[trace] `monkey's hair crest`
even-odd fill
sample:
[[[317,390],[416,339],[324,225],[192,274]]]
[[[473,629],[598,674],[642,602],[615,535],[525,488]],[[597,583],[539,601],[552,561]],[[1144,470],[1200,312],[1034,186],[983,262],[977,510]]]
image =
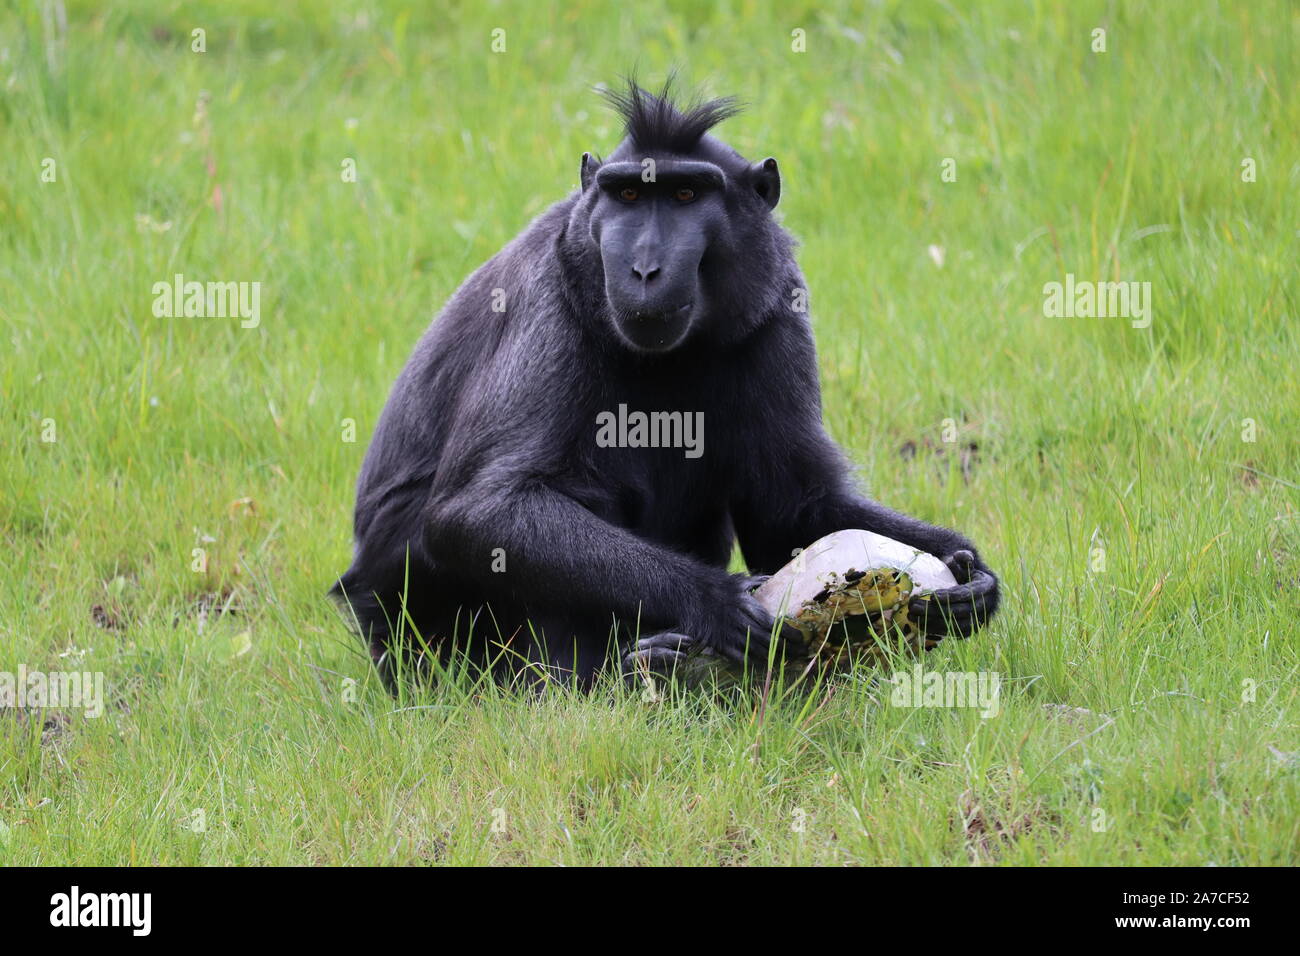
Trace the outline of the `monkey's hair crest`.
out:
[[[733,96],[707,100],[695,99],[683,107],[673,102],[674,76],[670,74],[659,93],[648,92],[637,83],[635,76],[627,78],[625,87],[602,90],[602,94],[611,106],[624,120],[626,135],[637,148],[645,152],[687,153],[694,149],[705,134],[719,123],[740,113],[743,107]]]

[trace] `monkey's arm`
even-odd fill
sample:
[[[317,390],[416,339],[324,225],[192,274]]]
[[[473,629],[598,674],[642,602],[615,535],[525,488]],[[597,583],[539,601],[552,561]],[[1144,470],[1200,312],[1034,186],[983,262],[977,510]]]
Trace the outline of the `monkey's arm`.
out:
[[[473,485],[432,501],[428,511],[427,544],[435,559],[455,566],[491,594],[508,592],[516,599],[600,617],[613,615],[629,626],[639,625],[642,633],[664,629],[682,632],[733,660],[742,661],[747,654],[766,655],[773,621],[748,593],[746,576],[735,575],[645,540],[602,519],[562,492],[534,481],[495,490]],[[493,550],[503,549],[508,572],[501,574],[491,572]]]

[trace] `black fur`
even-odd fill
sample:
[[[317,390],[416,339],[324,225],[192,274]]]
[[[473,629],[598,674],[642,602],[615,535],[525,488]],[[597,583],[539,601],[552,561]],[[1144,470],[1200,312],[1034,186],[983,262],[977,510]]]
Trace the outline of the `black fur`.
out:
[[[649,94],[632,81],[624,88],[609,88],[604,93],[605,98],[624,120],[626,136],[639,152],[646,155],[658,153],[688,153],[695,149],[701,138],[715,126],[741,111],[735,98],[727,97],[695,103],[683,108],[672,103],[673,78],[669,77],[658,96]]]
[[[868,528],[946,558],[964,583],[929,606],[928,630],[968,635],[995,611],[997,582],[964,536],[888,510],[855,492],[845,460],[823,429],[815,351],[808,314],[793,307],[805,284],[794,258],[792,240],[770,215],[781,187],[774,159],[752,164],[706,131],[736,110],[732,101],[712,101],[683,112],[632,84],[611,98],[627,120],[628,136],[604,162],[583,156],[582,188],[547,210],[462,285],[421,340],[392,391],[361,469],[355,515],[355,557],[334,591],[348,602],[386,680],[393,681],[393,636],[400,630],[446,661],[455,649],[504,678],[534,661],[586,682],[642,634],[671,631],[736,659],[765,653],[773,623],[747,593],[748,578],[725,571],[736,538],[752,573],[771,573],[814,539],[841,528]],[[703,455],[689,459],[680,448],[599,447],[596,416],[624,405],[631,411],[704,412]],[[655,182],[638,175],[647,156],[655,160]]]

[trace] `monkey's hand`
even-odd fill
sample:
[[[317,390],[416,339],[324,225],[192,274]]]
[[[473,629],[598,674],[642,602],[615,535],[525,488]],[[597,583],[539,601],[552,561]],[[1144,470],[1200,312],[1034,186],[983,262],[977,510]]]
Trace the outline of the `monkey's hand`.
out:
[[[793,658],[805,655],[807,650],[802,635],[794,628],[782,622],[779,627],[772,615],[753,597],[752,592],[764,579],[741,574],[726,576],[721,593],[702,607],[696,620],[687,622],[684,629],[699,643],[734,665],[747,665],[751,671],[765,669],[770,656]]]
[[[957,587],[940,590],[913,599],[909,605],[910,614],[926,635],[933,637],[953,636],[964,639],[971,636],[992,617],[1000,601],[999,583],[992,571],[978,559],[972,551],[963,549],[941,558],[958,582]]]
[[[738,672],[742,667],[759,672],[767,667],[775,631],[777,645],[774,651],[777,658],[798,659],[807,655],[806,642],[796,629],[784,624],[778,629],[772,616],[751,596],[750,591],[761,582],[744,575],[727,575],[721,590],[682,623],[681,631],[667,631],[641,638],[624,658],[624,671],[645,670],[663,676],[669,676],[693,657],[715,658]]]

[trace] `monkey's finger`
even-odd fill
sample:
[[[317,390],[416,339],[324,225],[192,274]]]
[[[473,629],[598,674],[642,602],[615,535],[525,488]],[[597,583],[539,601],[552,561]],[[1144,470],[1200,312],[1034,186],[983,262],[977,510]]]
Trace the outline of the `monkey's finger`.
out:
[[[937,592],[928,597],[920,596],[912,599],[909,603],[909,610],[915,615],[924,615],[933,613],[953,615],[985,610],[989,593],[984,591],[971,592],[965,589],[952,589],[946,592]]]
[[[969,550],[961,549],[942,559],[944,563],[959,583],[968,583],[977,567],[974,554]]]
[[[669,631],[665,631],[644,637],[638,640],[635,646],[636,651],[646,650],[663,649],[684,653],[689,650],[693,642],[692,638],[684,634]]]
[[[747,645],[744,652],[746,657],[751,661],[765,661],[768,656],[773,640],[771,627],[761,625],[749,627],[746,639]]]
[[[913,612],[913,616],[917,626],[923,634],[929,637],[946,637],[952,629],[954,622],[951,616],[945,615],[937,608],[929,608]]]
[[[687,655],[662,643],[640,646],[622,658],[622,668],[624,676],[632,681],[651,675],[662,677],[671,677],[675,669],[686,660]]]
[[[975,595],[982,596],[996,590],[998,583],[996,578],[990,573],[982,569],[974,568],[966,585]]]
[[[909,612],[923,632],[932,636],[936,636],[953,633],[963,620],[974,616],[975,604],[972,599],[960,599],[953,601],[937,601],[918,598],[909,603]]]
[[[923,633],[930,637],[945,636],[968,638],[986,624],[990,615],[982,597],[978,595],[974,600],[962,601],[946,604],[931,604],[921,599],[910,604],[909,610]]]
[[[920,625],[923,633],[927,638],[940,639],[947,637],[962,639],[968,637],[978,629],[978,623],[972,615],[945,616],[932,616],[924,620]]]
[[[963,607],[969,608],[975,603],[977,596],[964,586],[912,598],[909,602],[909,610],[913,616],[922,619],[933,617],[941,617],[946,614],[950,616]]]
[[[961,584],[956,587],[938,590],[914,600],[911,605],[915,608],[917,600],[942,607],[950,607],[965,602],[974,602],[996,590],[997,581],[991,574],[979,569],[975,569],[967,583]]]
[[[717,648],[718,653],[734,664],[744,665],[766,660],[771,641],[769,629],[758,625],[737,629],[723,645]]]
[[[806,657],[808,653],[808,645],[807,636],[783,617],[775,630],[773,641],[778,656],[783,654],[788,657]]]
[[[686,660],[686,655],[670,649],[660,647],[637,652],[635,655],[637,667],[662,676],[671,676],[676,667]]]
[[[964,611],[968,613],[973,607],[974,602],[972,598],[959,598],[955,600],[928,600],[924,597],[913,598],[909,603],[909,611],[914,618],[925,619],[932,617],[952,616]]]

